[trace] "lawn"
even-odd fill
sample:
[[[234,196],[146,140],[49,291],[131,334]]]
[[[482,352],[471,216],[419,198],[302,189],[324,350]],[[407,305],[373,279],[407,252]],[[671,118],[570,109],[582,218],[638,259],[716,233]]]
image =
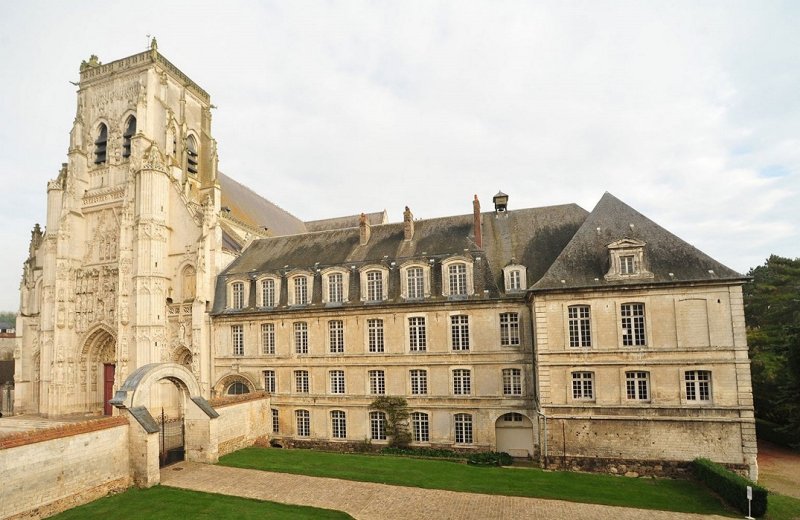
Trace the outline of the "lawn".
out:
[[[777,494],[771,492],[768,496],[768,506],[767,513],[765,517],[766,520],[795,520],[800,519],[800,499]]]
[[[133,488],[123,493],[105,497],[85,505],[77,507],[52,517],[57,520],[110,519],[118,520],[147,518],[152,520],[169,519],[210,519],[233,518],[240,520],[286,519],[291,520],[314,519],[353,519],[349,515],[343,512],[303,506],[295,506],[216,494],[204,493],[160,486],[156,486],[148,489]]]
[[[681,480],[618,477],[606,475],[566,472],[551,472],[533,468],[476,467],[454,462],[383,455],[350,455],[303,450],[273,449],[252,447],[235,452],[220,458],[221,465],[270,471],[354,480],[433,489],[554,499],[619,506],[693,513],[731,515],[718,499],[694,482]]]

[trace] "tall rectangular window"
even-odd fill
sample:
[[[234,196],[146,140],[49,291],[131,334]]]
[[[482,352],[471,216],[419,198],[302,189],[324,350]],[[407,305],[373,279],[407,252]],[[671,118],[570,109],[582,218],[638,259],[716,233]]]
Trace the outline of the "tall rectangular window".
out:
[[[276,393],[276,374],[274,370],[263,370],[264,380],[264,388],[267,393]]]
[[[370,392],[370,394],[375,395],[381,395],[385,394],[385,374],[383,370],[369,370],[368,373]]]
[[[384,324],[382,319],[367,319],[368,337],[368,351],[372,353],[379,353],[384,352]]]
[[[344,353],[344,326],[342,320],[332,320],[328,322],[329,342],[329,349],[330,353]]]
[[[520,346],[520,336],[519,313],[500,313],[500,338],[502,346]]]
[[[517,291],[522,289],[521,274],[521,270],[511,270],[509,273],[509,285],[508,290]]]
[[[472,415],[460,413],[461,414],[455,414],[455,443],[460,444],[470,444],[473,442],[472,419]]]
[[[694,371],[685,371],[685,378],[686,398],[688,401],[707,402],[711,400],[711,371],[696,370]]]
[[[410,369],[411,395],[423,395],[427,394],[427,370],[421,369]]]
[[[409,331],[409,351],[424,351],[427,349],[426,326],[426,321],[424,317],[408,317]]]
[[[233,354],[235,356],[244,356],[244,342],[243,325],[231,325],[232,336]]]
[[[261,306],[264,307],[275,307],[275,281],[272,279],[262,279],[261,282],[261,293],[262,297]]]
[[[266,355],[271,355],[275,354],[275,327],[273,323],[266,323],[261,325],[262,353]]]
[[[308,281],[307,277],[303,276],[298,276],[294,278],[294,305],[308,305]]]
[[[502,369],[503,385],[503,394],[509,396],[517,396],[522,395],[522,382],[521,369],[513,368]]]
[[[232,309],[240,309],[244,308],[244,282],[236,282],[232,284]]]
[[[309,381],[309,372],[306,370],[294,370],[295,382],[295,389],[296,393],[309,393],[310,388]]]
[[[449,296],[465,296],[468,294],[467,287],[467,275],[466,266],[463,262],[449,265],[448,268],[448,280]]]
[[[310,437],[310,413],[306,410],[295,410],[296,422],[297,437]]]
[[[338,410],[331,411],[332,438],[343,439],[347,438],[346,427],[346,415],[344,411]]]
[[[451,327],[451,338],[452,350],[459,351],[464,351],[469,350],[470,346],[469,341],[469,320],[467,315],[456,315],[450,317]]]
[[[634,255],[626,255],[624,256],[620,256],[620,270],[621,274],[636,274],[635,260]]]
[[[370,432],[372,440],[386,440],[386,417],[384,413],[379,411],[373,411],[369,413],[370,423]]]
[[[469,395],[471,392],[471,371],[468,369],[455,369],[452,371],[453,377],[453,393],[456,395]]]
[[[649,373],[645,371],[628,371],[626,374],[626,395],[628,400],[639,400],[644,401],[649,400]]]
[[[413,437],[414,442],[429,442],[429,419],[428,414],[421,412],[415,412],[411,413]]]
[[[407,270],[407,291],[408,299],[422,299],[424,296],[424,270],[420,267],[412,267]]]
[[[367,284],[367,301],[379,301],[383,300],[383,273],[378,270],[372,270],[366,272]]]
[[[272,408],[271,411],[272,433],[276,434],[280,433],[279,422],[279,410],[275,408]]]
[[[333,273],[328,276],[328,303],[339,303],[343,302],[343,275],[340,273]]]
[[[330,390],[332,394],[345,394],[345,375],[343,370],[331,370],[330,373]]]
[[[572,383],[573,399],[578,400],[594,400],[593,384],[594,382],[594,373],[592,372],[579,371],[579,372],[572,372]]]
[[[640,303],[621,304],[622,329],[623,345],[628,346],[642,346],[646,345],[645,317],[644,312],[644,304]]]
[[[585,305],[573,306],[568,307],[568,323],[570,347],[591,347],[590,307]]]
[[[308,354],[308,327],[306,322],[296,322],[293,324],[294,332],[295,353],[300,354]]]

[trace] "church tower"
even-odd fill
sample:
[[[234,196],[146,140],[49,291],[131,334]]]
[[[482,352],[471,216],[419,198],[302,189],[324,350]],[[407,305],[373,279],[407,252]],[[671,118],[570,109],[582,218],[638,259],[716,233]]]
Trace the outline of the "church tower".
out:
[[[112,413],[107,401],[130,373],[145,364],[170,361],[187,365],[208,393],[210,373],[207,309],[213,299],[214,277],[227,261],[222,253],[219,220],[221,194],[218,180],[216,144],[211,135],[211,96],[161,55],[154,38],[148,51],[102,65],[95,55],[81,64],[76,117],[70,134],[68,160],[47,187],[48,205],[45,231],[35,227],[21,285],[21,308],[17,329],[22,335],[21,348],[17,353],[16,412],[40,413],[51,417],[76,413]]]

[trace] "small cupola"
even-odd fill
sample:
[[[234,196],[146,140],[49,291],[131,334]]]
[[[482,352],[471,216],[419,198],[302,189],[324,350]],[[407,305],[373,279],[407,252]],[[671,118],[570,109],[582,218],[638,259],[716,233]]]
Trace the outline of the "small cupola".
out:
[[[509,196],[501,191],[497,191],[499,192],[493,197],[493,201],[495,208],[496,213],[507,212],[507,205]]]

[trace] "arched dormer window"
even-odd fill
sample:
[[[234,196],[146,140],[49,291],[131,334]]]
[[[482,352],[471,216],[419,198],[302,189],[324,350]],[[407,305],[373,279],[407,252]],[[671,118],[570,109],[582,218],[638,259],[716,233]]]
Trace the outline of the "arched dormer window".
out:
[[[454,257],[446,260],[442,262],[442,289],[443,295],[453,299],[466,298],[474,294],[473,277],[473,265],[471,259],[463,257]]]
[[[430,296],[431,287],[430,286],[430,268],[429,264],[425,262],[411,261],[400,266],[401,296],[407,300],[421,300]]]
[[[388,269],[382,266],[374,265],[364,266],[360,271],[361,279],[360,285],[361,289],[361,301],[376,302],[387,300],[388,296]]]
[[[187,151],[187,169],[189,173],[197,175],[198,171],[198,153],[197,142],[193,136],[189,136],[186,141]]]
[[[95,155],[94,164],[105,164],[107,159],[107,151],[108,131],[105,123],[100,123],[98,131],[98,136],[95,142]]]
[[[136,120],[135,116],[131,115],[128,119],[125,127],[125,131],[123,134],[123,145],[122,158],[129,158],[131,154],[131,141],[133,136],[136,132]]]
[[[518,264],[510,264],[503,268],[504,278],[505,293],[524,292],[527,288],[527,284],[526,267]]]
[[[338,267],[333,267],[322,270],[322,300],[324,304],[328,304],[335,305],[347,302],[349,297],[349,274],[346,269]]]

